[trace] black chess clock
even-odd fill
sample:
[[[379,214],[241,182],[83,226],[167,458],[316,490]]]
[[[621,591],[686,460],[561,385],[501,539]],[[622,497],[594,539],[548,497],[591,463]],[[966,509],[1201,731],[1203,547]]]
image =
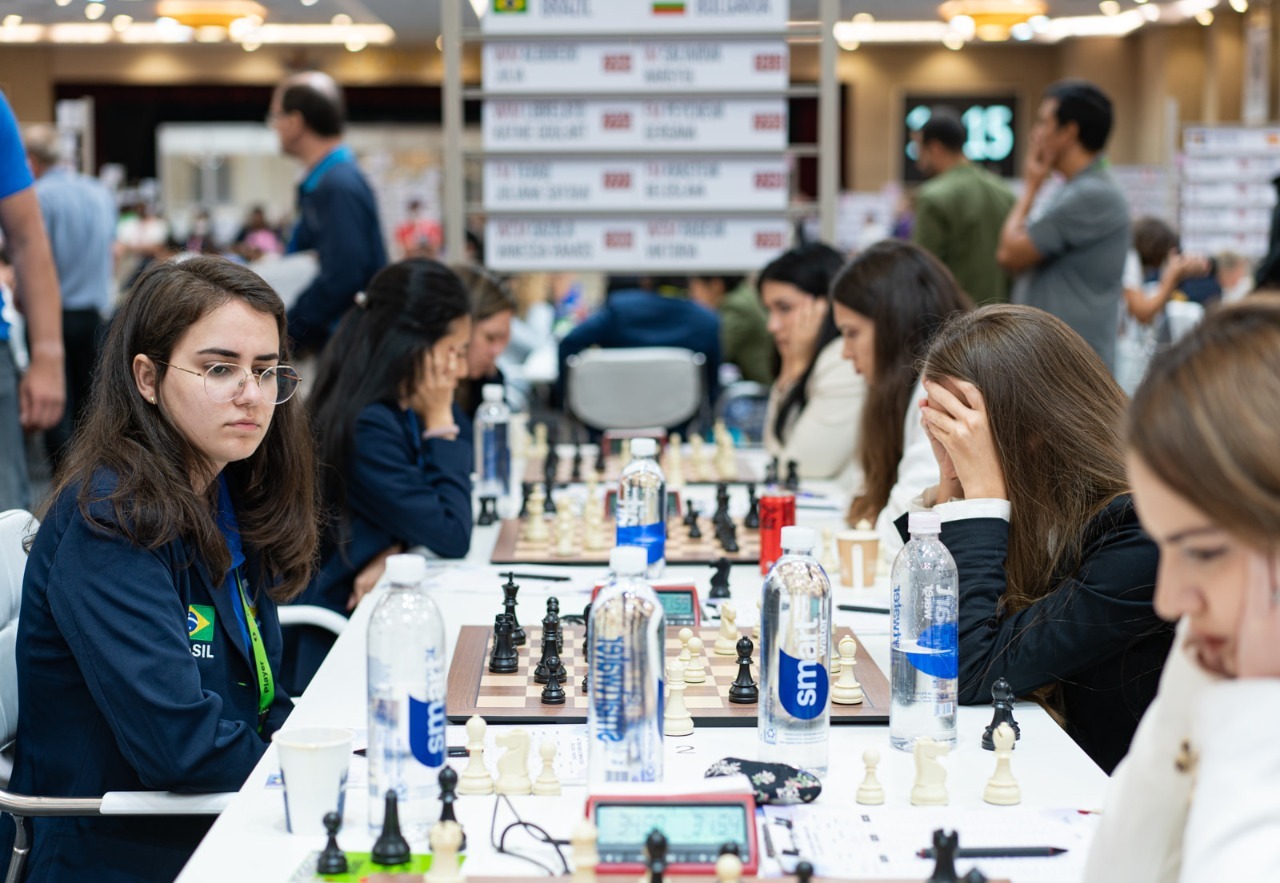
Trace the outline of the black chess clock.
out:
[[[660,830],[667,839],[667,872],[671,874],[714,875],[715,864],[725,843],[736,844],[745,875],[757,872],[759,860],[754,818],[755,802],[751,794],[717,794],[700,796],[669,796],[619,797],[595,795],[588,799],[586,811],[597,827],[598,874],[639,875],[645,872],[645,841],[651,830]]]

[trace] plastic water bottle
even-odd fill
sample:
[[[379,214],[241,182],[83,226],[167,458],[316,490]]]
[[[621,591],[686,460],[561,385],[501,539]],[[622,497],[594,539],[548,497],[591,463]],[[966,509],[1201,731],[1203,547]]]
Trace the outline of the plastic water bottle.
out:
[[[381,831],[386,791],[397,791],[399,819],[405,838],[424,847],[430,825],[437,819],[437,774],[445,762],[446,686],[445,634],[441,613],[422,585],[426,572],[426,562],[420,555],[404,554],[388,557],[385,572],[390,585],[372,613],[368,629],[368,713],[369,827],[374,836]]]
[[[666,488],[664,474],[656,461],[657,445],[653,438],[638,438],[631,441],[632,462],[625,465],[620,478],[616,506],[616,545],[621,546],[640,546],[646,548],[648,564],[646,574],[649,579],[660,577],[665,567],[665,544]]]
[[[940,540],[941,520],[934,512],[914,512],[909,515],[910,540],[896,557],[892,571],[890,666],[891,695],[890,718],[890,742],[895,748],[911,751],[918,736],[954,746],[956,739],[958,663],[958,581],[955,561]]]
[[[830,717],[830,684],[827,666],[830,655],[831,613],[831,589],[828,577],[812,554],[815,542],[813,529],[787,525],[781,529],[782,554],[765,579],[762,603],[760,705],[758,723],[761,761],[787,763],[822,775],[827,770]]]
[[[645,548],[619,545],[610,552],[611,578],[592,602],[588,633],[588,765],[591,786],[622,782],[660,782],[663,776],[663,722],[665,617],[663,608],[652,587],[644,580],[647,558]]]
[[[510,488],[510,460],[509,437],[510,411],[504,400],[504,387],[500,384],[485,384],[482,389],[483,401],[476,414],[476,460],[479,479],[477,486],[477,497],[506,498]]]

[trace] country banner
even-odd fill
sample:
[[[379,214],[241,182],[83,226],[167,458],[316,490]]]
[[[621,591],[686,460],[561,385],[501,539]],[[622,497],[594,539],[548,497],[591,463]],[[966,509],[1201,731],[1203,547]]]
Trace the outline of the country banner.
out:
[[[189,605],[187,622],[190,641],[212,642],[214,637],[215,612],[213,606],[199,605]]]

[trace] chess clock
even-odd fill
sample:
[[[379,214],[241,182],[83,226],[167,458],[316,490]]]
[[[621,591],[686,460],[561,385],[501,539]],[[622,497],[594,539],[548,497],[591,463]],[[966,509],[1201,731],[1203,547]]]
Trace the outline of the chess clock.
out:
[[[702,625],[701,610],[697,589],[695,584],[651,584],[663,607],[666,625],[674,626],[698,628]],[[593,588],[592,603],[604,584],[598,584]]]
[[[645,872],[644,841],[653,828],[660,829],[668,840],[667,871],[672,874],[712,875],[722,846],[727,843],[737,844],[745,875],[757,872],[759,862],[755,820],[755,801],[751,794],[717,794],[701,796],[665,796],[617,797],[594,795],[588,799],[586,811],[597,827],[598,874],[640,875]]]

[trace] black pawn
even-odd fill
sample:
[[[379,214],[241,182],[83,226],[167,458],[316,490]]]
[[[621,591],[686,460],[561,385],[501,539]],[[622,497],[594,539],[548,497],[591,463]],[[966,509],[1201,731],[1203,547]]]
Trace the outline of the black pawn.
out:
[[[649,883],[662,883],[667,864],[668,841],[663,832],[655,828],[648,834],[644,846]]]
[[[795,871],[797,883],[809,883],[814,875],[814,868],[812,864],[806,861],[801,861],[796,866]]]
[[[589,652],[589,632],[591,616],[591,605],[589,602],[585,607],[583,612],[584,634],[582,648],[582,656],[584,669],[584,673],[581,684],[583,693],[587,694],[589,681],[588,674],[590,669],[589,664],[590,659]]]
[[[477,518],[477,524],[481,526],[486,526],[494,524],[497,521],[496,498],[488,496],[479,497],[480,505],[480,511]]]
[[[438,775],[438,782],[440,790],[440,799],[442,806],[440,818],[440,822],[449,821],[457,822],[454,805],[457,799],[456,791],[458,780],[458,774],[454,769],[446,764]],[[464,830],[462,843],[459,849],[466,850],[466,836]]]
[[[975,867],[970,870],[962,879],[962,883],[987,883],[988,879],[980,870]]]
[[[736,648],[738,656],[736,662],[739,668],[737,677],[729,689],[728,698],[731,703],[738,704],[753,704],[758,702],[759,694],[758,686],[752,679],[750,670],[754,645],[750,638],[743,636],[737,641]]]
[[[686,513],[683,521],[686,527],[693,527],[697,522],[697,514],[695,510],[695,506],[693,500],[686,500]]]
[[[748,484],[749,506],[749,510],[743,521],[743,527],[750,529],[758,529],[760,525],[759,512],[759,501],[757,496],[755,484]]]
[[[519,656],[512,639],[513,628],[510,614],[497,614],[494,630],[494,644],[489,663],[489,671],[498,674],[511,674],[517,672],[519,668]]]
[[[521,489],[522,497],[521,508],[517,517],[524,520],[528,515],[528,501],[533,489],[533,482],[521,482]]]
[[[398,818],[398,805],[396,791],[388,790],[385,797],[384,822],[383,829],[373,846],[370,857],[373,863],[384,866],[400,865],[409,862],[411,855],[409,845],[401,833]]]
[[[570,480],[575,483],[579,482],[583,479],[581,475],[582,469],[583,459],[580,445],[575,445],[574,454],[572,460],[572,468]]]
[[[960,883],[955,866],[955,859],[959,841],[958,834],[953,830],[949,835],[941,829],[933,831],[933,841],[935,860],[935,868],[932,875],[925,883]]]
[[[712,565],[715,571],[711,579],[709,599],[725,599],[731,597],[729,589],[730,576],[729,575],[731,564],[727,558],[721,557],[714,561]]]
[[[508,572],[507,581],[502,587],[504,598],[504,612],[510,616],[513,626],[512,641],[515,646],[523,646],[527,640],[527,636],[524,630],[520,625],[516,610],[518,603],[517,598],[519,589],[519,585],[514,582],[514,572]]]
[[[687,537],[691,540],[696,540],[701,539],[703,535],[698,523],[696,516],[695,516],[689,526]]]
[[[776,486],[779,482],[779,461],[777,457],[773,457],[766,468],[766,475],[765,482],[766,486]]]
[[[1015,745],[1020,736],[1020,728],[1013,716],[1013,706],[1014,696],[1011,686],[1005,678],[997,678],[992,687],[993,709],[993,717],[991,723],[985,728],[981,743],[985,750],[994,751],[993,732],[1002,723],[1008,723],[1015,733]]]
[[[798,491],[800,486],[800,482],[798,474],[798,463],[794,460],[787,460],[787,473],[785,481],[785,488],[792,491]]]
[[[566,693],[562,686],[560,677],[553,676],[548,678],[541,694],[541,703],[547,705],[563,705],[566,700]],[[564,671],[560,658],[553,650],[551,654],[546,661],[546,666],[549,672]]]
[[[345,854],[338,846],[336,837],[342,822],[341,816],[336,812],[330,811],[323,816],[323,824],[329,836],[324,850],[319,854],[316,871],[317,875],[329,875],[344,874],[348,872],[348,863]]]
[[[606,442],[602,440],[597,448],[597,456],[595,464],[595,471],[598,473],[604,473],[606,469]]]

